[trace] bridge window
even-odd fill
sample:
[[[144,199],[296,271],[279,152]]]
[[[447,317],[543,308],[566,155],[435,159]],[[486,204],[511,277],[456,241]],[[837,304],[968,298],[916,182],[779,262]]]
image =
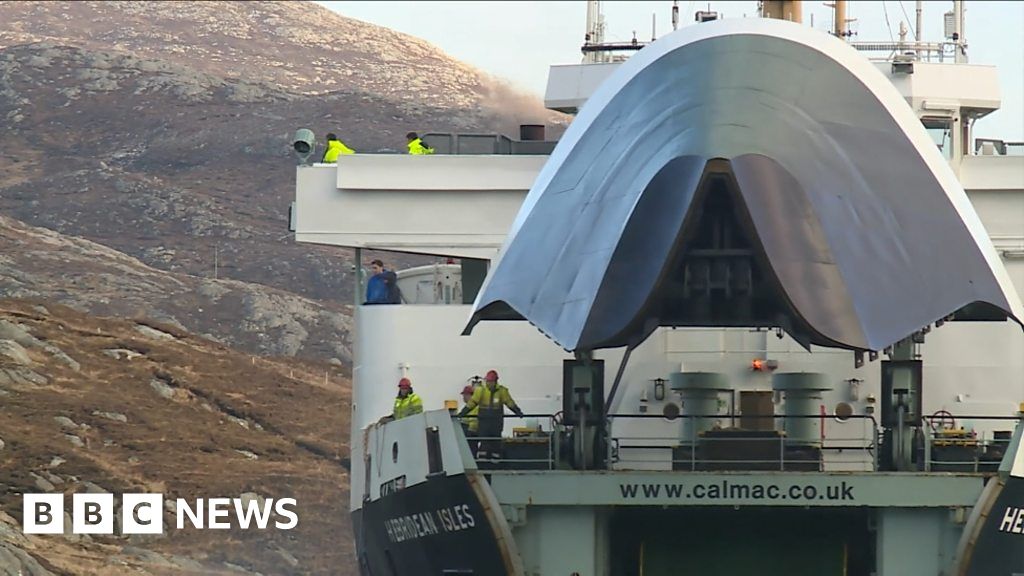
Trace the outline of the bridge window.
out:
[[[948,118],[923,118],[922,122],[933,141],[947,160],[952,159],[953,150],[952,135],[952,119]]]

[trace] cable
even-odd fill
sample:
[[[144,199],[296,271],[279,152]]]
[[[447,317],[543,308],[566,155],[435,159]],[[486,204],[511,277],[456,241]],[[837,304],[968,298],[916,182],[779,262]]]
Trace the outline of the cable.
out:
[[[890,42],[894,41],[893,33],[886,6],[886,2],[883,0],[882,4],[885,20],[889,34]]]
[[[917,35],[913,25],[908,15],[904,5],[903,0],[899,0],[899,5],[907,22],[909,27],[910,27],[911,33],[916,39]]]

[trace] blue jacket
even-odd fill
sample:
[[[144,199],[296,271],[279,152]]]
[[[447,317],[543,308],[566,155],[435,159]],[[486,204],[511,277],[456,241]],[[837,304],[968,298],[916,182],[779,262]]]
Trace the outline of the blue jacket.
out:
[[[374,275],[367,281],[366,304],[400,304],[400,293],[397,284],[397,275],[392,271],[385,270],[380,273]]]

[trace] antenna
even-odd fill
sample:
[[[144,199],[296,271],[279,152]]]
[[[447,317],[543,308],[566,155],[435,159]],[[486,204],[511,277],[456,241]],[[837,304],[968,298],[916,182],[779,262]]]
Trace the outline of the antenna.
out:
[[[652,19],[651,40],[652,42],[656,40],[657,36],[656,35],[656,13],[652,13]]]
[[[923,0],[916,0],[916,15],[915,38],[916,42],[921,42],[922,38],[922,22],[923,4]]]
[[[673,32],[678,29],[679,11],[678,0],[674,0],[671,12],[671,20]]]
[[[916,54],[917,60],[921,60],[922,53],[920,49],[920,45],[922,40],[922,24],[923,0],[916,0],[916,25],[914,30],[915,34],[915,43],[917,47]]]
[[[966,43],[964,35],[964,12],[962,0],[953,0],[953,10],[944,14],[944,29],[945,37],[953,42],[954,54],[954,63],[967,63],[966,48]]]
[[[956,46],[955,62],[960,63],[967,63],[966,49],[967,43],[966,43],[964,27],[965,22],[964,17],[964,5],[963,0],[954,0],[954,14],[956,31],[954,39]]]
[[[584,45],[584,63],[594,63],[606,61],[604,53],[596,51],[585,50],[590,46],[604,43],[604,20],[601,8],[601,2],[597,0],[588,0],[587,4],[586,23],[586,29]]]

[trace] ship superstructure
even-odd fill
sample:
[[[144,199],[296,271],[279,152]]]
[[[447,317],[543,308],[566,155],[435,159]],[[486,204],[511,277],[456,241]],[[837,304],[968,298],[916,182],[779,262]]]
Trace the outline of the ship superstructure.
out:
[[[1019,402],[1024,399],[1024,338],[1017,290],[1024,289],[1024,158],[1013,155],[1015,144],[973,138],[972,121],[1000,107],[994,69],[960,62],[926,63],[915,48],[874,66],[840,40],[784,21],[711,21],[682,29],[645,47],[628,60],[589,57],[583,64],[552,69],[548,106],[579,114],[555,149],[528,129],[520,137],[452,136],[434,156],[354,155],[297,170],[296,240],[363,249],[429,254],[459,260],[401,272],[405,305],[365,306],[356,301],[351,501],[363,574],[587,575],[740,574],[1006,575],[1024,570],[1021,534]],[[447,403],[491,368],[498,372],[528,416],[507,419],[498,460],[479,461]],[[428,412],[388,423],[396,382],[410,377]],[[764,3],[782,15],[792,14],[792,2]],[[356,272],[357,300],[363,292],[363,276]]]

